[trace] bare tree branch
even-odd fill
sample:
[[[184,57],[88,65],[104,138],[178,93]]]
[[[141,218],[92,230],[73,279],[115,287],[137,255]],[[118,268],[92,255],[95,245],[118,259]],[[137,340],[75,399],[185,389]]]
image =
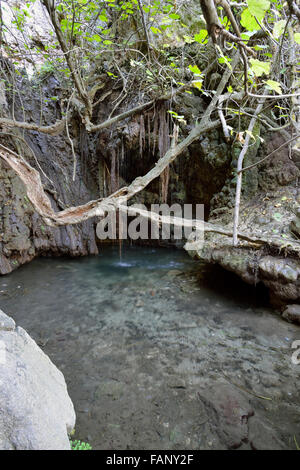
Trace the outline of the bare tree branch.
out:
[[[297,6],[296,2],[293,0],[287,0],[288,5],[290,13],[298,18],[299,23],[300,21],[300,10],[299,6]]]
[[[178,89],[174,89],[165,94],[158,97],[145,103],[139,105],[114,117],[103,122],[99,124],[93,124],[90,122],[86,122],[86,127],[89,132],[93,132],[109,127],[115,123],[122,120],[127,118],[135,114],[139,113],[152,106],[157,102],[162,101],[167,101],[171,99],[178,94],[192,87],[192,83],[188,83],[179,87]]]
[[[0,118],[0,126],[11,128],[20,128],[28,130],[31,130],[54,136],[60,133],[64,129],[66,122],[66,118],[61,119],[54,124],[49,126],[40,126],[36,124],[25,122],[16,121],[12,119],[6,118]]]
[[[54,0],[41,0],[47,11],[49,15],[59,43],[71,73],[71,75],[77,90],[79,96],[86,108],[87,115],[90,116],[92,115],[92,106],[87,92],[82,81],[81,75],[77,70],[73,60],[72,53],[69,49],[66,43],[63,33],[61,29],[59,20],[56,13]]]
[[[230,6],[226,0],[200,0],[200,4],[205,20],[207,24],[207,30],[212,39],[214,43],[217,43],[219,38],[221,37],[237,44],[249,54],[255,56],[255,53],[250,47],[246,46],[241,37],[239,28],[232,12]],[[227,16],[229,19],[236,34],[235,35],[226,30],[221,24],[219,20],[216,7],[219,3],[225,11]]]
[[[149,59],[151,58],[150,45],[149,37],[146,25],[145,18],[144,14],[143,7],[141,0],[137,0],[141,16],[143,26],[145,37],[147,44],[148,53]]]
[[[27,192],[29,198],[39,214],[43,217],[47,224],[56,226],[79,223],[92,217],[103,215],[103,212],[111,206],[116,207],[123,204],[132,197],[144,189],[151,181],[159,176],[169,165],[180,154],[203,133],[213,129],[220,125],[220,121],[211,121],[210,117],[217,104],[220,97],[239,60],[239,53],[237,52],[232,62],[231,68],[226,68],[215,94],[203,115],[200,122],[190,133],[184,140],[174,147],[172,146],[164,156],[158,160],[155,166],[145,176],[136,178],[128,187],[122,188],[115,193],[106,198],[93,201],[81,206],[69,208],[58,213],[54,213],[49,200],[43,189],[39,173],[34,169],[21,157],[7,148],[0,144],[1,151],[0,156],[14,169],[25,185]]]
[[[139,214],[159,224],[164,223],[180,226],[192,227],[207,232],[211,232],[230,237],[233,231],[224,229],[223,227],[202,221],[165,216],[138,208],[134,206],[129,207],[125,205],[128,199],[140,191],[156,177],[160,174],[162,170],[182,152],[188,145],[186,138],[182,143],[169,151],[157,164],[152,170],[143,177],[139,177],[127,188],[122,188],[107,198],[91,201],[84,205],[66,209],[57,213],[53,211],[50,201],[44,190],[41,182],[39,173],[33,168],[21,157],[11,150],[0,144],[0,155],[16,172],[22,180],[26,187],[28,197],[39,214],[49,226],[58,226],[78,223],[95,216],[103,217],[106,212],[119,210],[128,212],[131,214]],[[269,239],[258,236],[239,233],[238,237],[242,240],[246,241],[257,246],[274,244],[279,247],[283,244],[280,237]],[[212,122],[205,128],[199,125],[197,132],[187,138],[190,143],[201,133],[205,132],[219,125],[219,121]],[[193,244],[193,242],[187,242]]]
[[[176,157],[180,154],[194,141],[203,133],[212,130],[220,125],[220,120],[210,122],[207,118],[197,125],[183,141],[176,146],[171,148],[156,164],[147,174],[142,177],[138,177],[127,187],[122,188],[105,199],[100,199],[92,201],[84,205],[69,208],[61,212],[55,213],[52,208],[49,200],[43,189],[39,173],[33,168],[20,156],[6,147],[0,144],[0,157],[7,162],[18,175],[25,185],[28,197],[37,211],[44,219],[47,224],[52,226],[56,226],[80,223],[94,216],[103,216],[104,212],[108,210],[112,207],[117,207],[123,204],[132,197],[144,189],[151,181],[159,176]]]
[[[264,162],[266,160],[279,150],[290,144],[292,142],[300,137],[300,134],[299,134],[288,140],[278,147],[271,152],[263,158],[260,160],[248,166],[241,169],[240,172],[241,173],[253,168]]]
[[[239,214],[241,193],[242,183],[242,174],[243,162],[248,149],[253,130],[259,115],[263,108],[264,99],[257,107],[255,111],[254,115],[250,121],[244,143],[238,159],[237,168],[237,180],[235,202],[234,218],[233,239],[233,245],[237,247],[238,241],[238,234]]]

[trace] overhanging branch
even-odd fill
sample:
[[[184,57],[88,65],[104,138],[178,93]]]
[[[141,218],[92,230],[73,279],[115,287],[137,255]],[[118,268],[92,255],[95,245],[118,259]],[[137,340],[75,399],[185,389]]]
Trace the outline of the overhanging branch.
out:
[[[20,128],[28,130],[31,130],[35,131],[54,136],[62,132],[65,127],[66,122],[66,118],[61,119],[54,124],[49,126],[40,126],[36,124],[32,123],[22,122],[7,118],[0,118],[0,126],[11,128]]]
[[[48,225],[57,226],[80,223],[95,216],[103,216],[104,212],[113,208],[117,208],[121,205],[125,203],[136,194],[143,190],[150,182],[159,176],[167,167],[179,155],[193,142],[203,133],[212,130],[220,125],[220,120],[202,123],[196,126],[186,138],[176,146],[169,149],[169,150],[146,175],[137,178],[127,187],[122,188],[105,199],[101,199],[95,200],[83,205],[69,208],[63,211],[56,213],[52,209],[50,201],[44,191],[38,171],[32,167],[20,156],[6,147],[0,144],[0,157],[7,162],[10,166],[18,175],[25,185],[28,197],[37,211],[43,218]]]

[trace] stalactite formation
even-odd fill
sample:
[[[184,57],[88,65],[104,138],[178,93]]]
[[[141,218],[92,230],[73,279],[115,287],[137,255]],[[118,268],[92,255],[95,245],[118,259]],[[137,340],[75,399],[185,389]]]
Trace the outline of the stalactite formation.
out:
[[[170,140],[169,119],[169,115],[167,112],[167,104],[163,103],[161,106],[158,114],[159,118],[158,141],[159,158],[162,158],[165,153],[169,150],[170,146]],[[167,202],[168,195],[169,175],[170,171],[168,166],[162,173],[160,177],[160,196],[163,203]]]
[[[140,157],[143,157],[143,155],[145,147],[145,137],[146,139],[145,132],[145,123],[143,114],[141,114],[140,119],[140,124],[139,141],[139,145]]]

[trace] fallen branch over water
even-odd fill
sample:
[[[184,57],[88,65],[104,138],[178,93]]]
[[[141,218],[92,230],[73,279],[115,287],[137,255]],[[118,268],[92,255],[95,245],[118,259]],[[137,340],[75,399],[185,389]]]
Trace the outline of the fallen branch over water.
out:
[[[211,121],[210,117],[233,71],[239,60],[239,53],[236,54],[232,62],[232,68],[225,71],[215,94],[203,115],[200,122],[183,141],[176,145],[178,134],[177,125],[174,129],[173,144],[163,157],[159,159],[153,168],[143,176],[137,177],[129,186],[124,187],[107,197],[91,201],[83,205],[68,208],[59,212],[54,212],[50,200],[44,190],[39,172],[32,167],[19,155],[8,148],[0,144],[0,156],[18,175],[25,185],[28,197],[38,213],[49,226],[61,226],[80,223],[92,217],[103,217],[105,213],[114,210],[133,210],[126,206],[128,200],[141,191],[152,181],[161,175],[164,170],[191,144],[202,134],[221,126],[221,120]],[[231,237],[233,232],[209,223],[196,221],[174,218],[170,218],[148,211],[142,213],[140,208],[140,214],[159,223],[166,223],[184,226],[191,226],[207,232],[213,232],[225,236]],[[278,247],[282,246],[282,241],[279,237],[263,238],[239,233],[238,237],[243,240],[259,247],[265,244],[272,244]]]
[[[204,126],[200,122],[182,142],[175,146],[172,146],[169,150],[146,175],[137,178],[127,187],[122,188],[106,198],[91,201],[83,205],[69,208],[57,213],[53,211],[50,201],[47,195],[45,194],[39,173],[25,161],[22,157],[6,147],[0,144],[0,157],[7,162],[10,167],[16,172],[25,185],[28,197],[34,206],[36,210],[43,218],[48,225],[56,226],[80,223],[92,217],[99,216],[103,216],[106,211],[116,209],[120,206],[126,204],[128,200],[141,191],[153,180],[159,176],[176,157],[180,154],[195,140],[203,133],[213,129],[220,125],[220,120],[207,122]]]
[[[239,55],[237,52],[232,63],[232,69],[227,69],[222,78],[215,94],[203,115],[200,122],[190,133],[184,140],[177,145],[173,145],[148,173],[142,177],[138,177],[127,187],[122,188],[106,198],[92,201],[80,206],[72,207],[57,213],[53,211],[50,201],[44,191],[39,173],[26,162],[22,157],[3,145],[0,145],[0,155],[18,175],[23,182],[26,188],[28,197],[34,206],[36,210],[43,218],[48,225],[56,226],[80,223],[90,218],[97,216],[102,217],[105,212],[126,204],[129,199],[141,191],[153,180],[161,175],[161,174],[169,165],[180,154],[203,133],[212,130],[220,125],[220,121],[211,121],[210,116],[232,73],[232,71],[238,62]],[[178,128],[175,125],[173,141],[177,141]]]
[[[210,232],[228,237],[232,237],[232,230],[207,222],[176,217],[165,216],[133,206],[127,206],[126,204],[129,199],[142,190],[155,178],[159,176],[168,164],[175,159],[177,155],[183,151],[189,143],[196,139],[198,135],[205,131],[199,124],[185,140],[175,147],[171,147],[164,157],[158,161],[155,167],[142,177],[137,178],[127,187],[122,188],[107,198],[95,200],[83,205],[69,208],[59,212],[55,212],[52,208],[50,200],[44,190],[39,173],[32,167],[20,156],[11,150],[0,144],[0,155],[18,175],[26,187],[27,195],[35,209],[48,225],[56,227],[79,223],[93,217],[104,217],[106,212],[115,211],[119,210],[131,214],[138,214],[143,217],[148,218],[159,225],[166,224],[177,226],[191,227],[199,231]],[[264,245],[276,246],[280,251],[283,241],[280,237],[275,237],[269,238],[239,233],[238,237],[252,246],[258,248]],[[209,124],[210,129],[220,124],[220,121],[214,121]],[[297,251],[294,246],[292,251]]]

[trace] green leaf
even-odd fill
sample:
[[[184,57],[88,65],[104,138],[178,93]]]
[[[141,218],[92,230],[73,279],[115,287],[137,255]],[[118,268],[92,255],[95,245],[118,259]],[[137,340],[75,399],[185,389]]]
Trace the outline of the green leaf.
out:
[[[189,69],[192,70],[190,71],[196,75],[201,75],[201,72],[197,65],[189,65]]]
[[[265,13],[270,7],[270,1],[268,0],[248,0],[247,2],[250,13],[254,16],[260,21],[264,19]]]
[[[177,117],[178,115],[179,114],[174,111],[170,110],[168,110],[168,114],[169,112],[172,116]]]
[[[105,22],[109,21],[108,20],[107,16],[105,14],[101,14],[99,17],[99,20]]]
[[[260,51],[268,48],[270,46],[266,45],[260,44],[258,46],[258,44],[256,45],[252,48],[256,51]],[[272,54],[271,55],[272,57]]]
[[[255,18],[251,13],[249,9],[247,8],[242,12],[241,19],[241,25],[249,31],[255,31],[259,29],[259,26]]]
[[[176,19],[180,19],[180,15],[173,13],[172,13],[168,15],[169,17],[170,18],[176,20]]]
[[[294,33],[294,41],[298,44],[300,44],[300,33]]]
[[[194,38],[190,36],[184,35],[183,38],[184,36],[185,43],[190,44],[194,42]]]
[[[282,90],[280,85],[281,84],[276,81],[270,80],[268,80],[265,82],[268,87],[275,91],[279,94],[282,94]]]
[[[97,35],[94,35],[90,38],[93,40],[97,42],[102,42],[102,40],[100,36],[96,34]]]
[[[230,70],[232,70],[232,65],[231,67],[230,61],[233,60],[229,57],[224,55],[221,49],[217,44],[216,47],[221,57],[218,58],[219,63],[223,64],[224,62],[227,65]]]
[[[202,83],[204,82],[197,80],[199,81],[194,81],[192,82],[192,86],[196,88],[201,91],[202,87]]]
[[[199,43],[203,43],[206,38],[207,40],[208,34],[208,33],[206,29],[203,29],[202,31],[201,29],[199,33],[194,35],[194,40]]]
[[[277,21],[274,25],[273,32],[273,36],[276,40],[277,39],[283,34],[286,24],[286,20],[279,20],[281,21]]]
[[[153,33],[156,34],[161,34],[161,30],[158,28],[152,26],[151,28],[150,28]]]
[[[250,59],[251,67],[251,69],[255,75],[255,76],[259,77],[263,75],[264,74],[268,75],[270,72],[270,62],[266,62],[260,61],[257,59]]]

